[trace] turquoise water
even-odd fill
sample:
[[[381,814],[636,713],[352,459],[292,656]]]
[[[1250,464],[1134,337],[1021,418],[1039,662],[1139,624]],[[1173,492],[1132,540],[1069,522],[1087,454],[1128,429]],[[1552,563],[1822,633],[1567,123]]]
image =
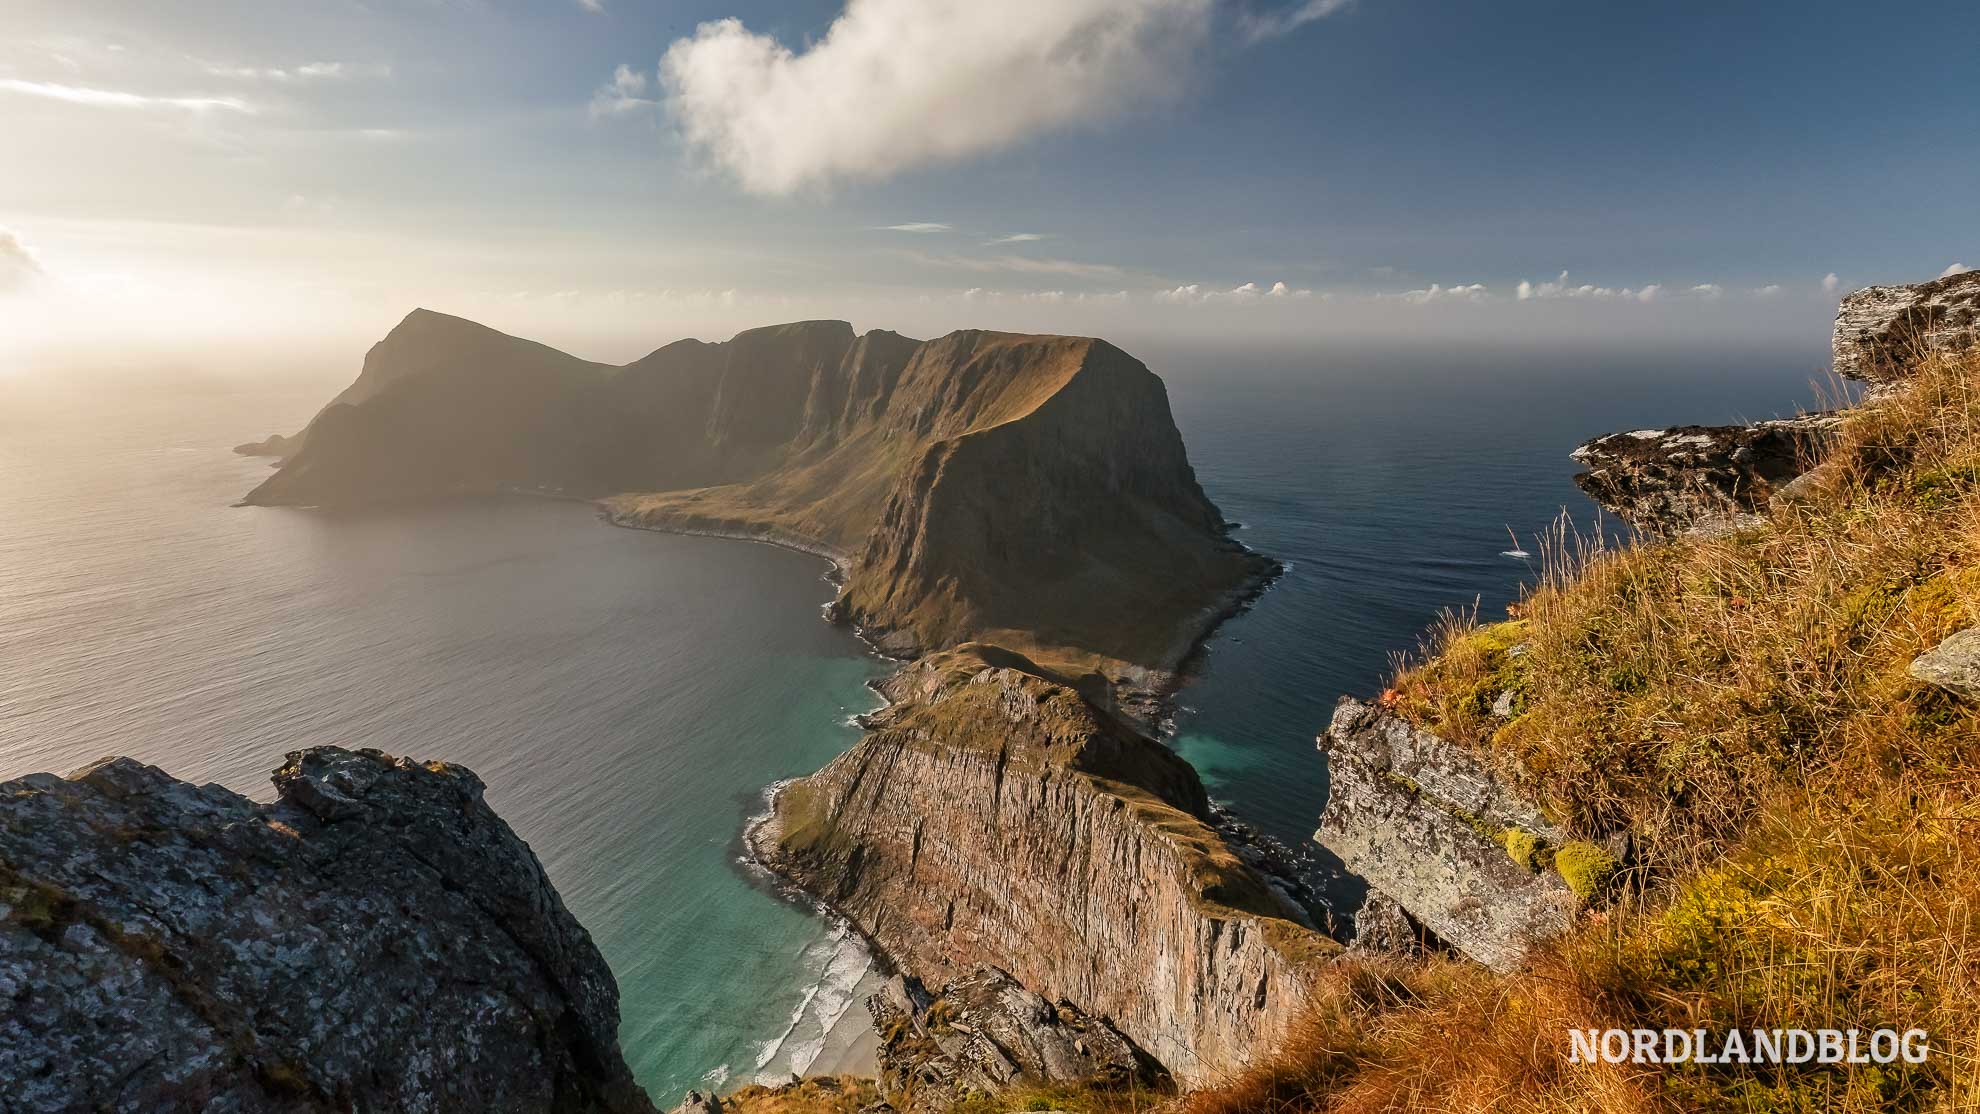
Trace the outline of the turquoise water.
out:
[[[849,1009],[868,957],[852,938],[738,866],[738,832],[770,781],[811,772],[854,741],[847,717],[876,703],[864,684],[879,668],[850,634],[819,621],[831,593],[823,560],[770,547],[613,529],[582,505],[505,501],[352,516],[229,507],[266,468],[227,449],[267,429],[296,427],[325,392],[133,393],[41,396],[0,385],[0,721],[0,778],[75,767],[108,753],[130,754],[192,781],[215,781],[262,799],[285,750],[324,742],[461,762],[486,780],[491,804],[530,844],[613,968],[622,994],[622,1043],[638,1078],[667,1106],[687,1087],[805,1070],[832,1019]]]

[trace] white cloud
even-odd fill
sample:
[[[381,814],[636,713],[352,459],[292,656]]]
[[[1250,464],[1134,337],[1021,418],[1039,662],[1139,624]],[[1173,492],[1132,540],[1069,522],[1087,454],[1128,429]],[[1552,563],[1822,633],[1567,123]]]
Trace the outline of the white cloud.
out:
[[[1971,271],[1972,269],[1959,262],[1955,262],[1940,273],[1939,278],[1945,278]]]
[[[0,293],[17,290],[27,285],[42,273],[39,263],[31,250],[11,231],[0,229]]]
[[[938,222],[908,222],[906,223],[884,226],[876,230],[921,234],[944,232],[952,230],[952,226],[946,223]]]
[[[985,246],[995,246],[1021,243],[1038,242],[1050,238],[1047,234],[1031,233],[1016,233],[991,239],[985,242]]]
[[[1778,284],[1768,284],[1754,289],[1752,293],[1757,297],[1767,299],[1779,296],[1782,292],[1782,287]]]
[[[900,251],[899,255],[924,265],[976,272],[1001,272],[1060,276],[1084,279],[1118,279],[1126,273],[1123,268],[1110,264],[1051,258],[1037,258],[1013,255],[982,257],[951,254],[937,255],[914,251]]]
[[[610,82],[596,90],[590,103],[589,113],[594,118],[622,115],[655,106],[656,102],[646,96],[649,80],[645,73],[622,63],[615,70]]]
[[[595,14],[602,14],[606,11],[603,0],[576,0],[577,4],[586,11]]]
[[[200,112],[216,109],[252,114],[254,108],[245,101],[230,97],[159,97],[120,91],[14,79],[0,79],[0,91],[93,107],[148,110],[155,109],[180,109]]]
[[[1423,304],[1442,301],[1482,301],[1490,296],[1487,287],[1481,283],[1459,284],[1447,288],[1433,282],[1429,287],[1407,291],[1397,296],[1404,301],[1414,304]]]
[[[1648,284],[1640,288],[1613,288],[1588,284],[1574,284],[1570,282],[1568,271],[1563,271],[1553,280],[1538,283],[1522,280],[1515,289],[1516,301],[1551,299],[1631,300],[1647,303],[1660,298],[1664,289],[1661,284]]]
[[[1186,284],[1156,292],[1153,297],[1156,302],[1174,304],[1253,303],[1271,299],[1308,298],[1313,297],[1313,290],[1289,288],[1283,281],[1276,281],[1268,289],[1255,282],[1247,282],[1231,289],[1218,289],[1199,284]]]
[[[1824,293],[1834,294],[1839,289],[1840,281],[1839,277],[1836,273],[1832,272],[1824,276],[1821,284],[1821,288]]]
[[[1266,13],[1248,12],[1240,16],[1238,28],[1247,41],[1254,42],[1286,34],[1308,24],[1327,18],[1350,6],[1353,0],[1305,0],[1299,3]]]
[[[753,193],[782,195],[844,181],[883,179],[910,169],[991,152],[1046,132],[1101,120],[1151,98],[1173,95],[1197,48],[1206,41],[1215,0],[1005,0],[997,5],[947,0],[851,0],[819,41],[798,53],[732,18],[701,24],[693,36],[672,43],[661,64],[668,106],[689,142]]]
[[[1718,298],[1723,292],[1723,288],[1720,284],[1708,283],[1694,285],[1690,290],[1691,294],[1706,298]]]

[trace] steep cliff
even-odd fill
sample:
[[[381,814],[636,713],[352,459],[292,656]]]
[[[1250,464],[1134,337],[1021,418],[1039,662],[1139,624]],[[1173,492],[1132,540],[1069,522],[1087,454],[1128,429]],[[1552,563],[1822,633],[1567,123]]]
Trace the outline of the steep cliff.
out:
[[[1237,859],[1209,826],[1207,802],[1195,773],[1169,750],[1122,726],[1057,677],[1007,650],[967,645],[912,665],[886,686],[893,704],[875,716],[862,742],[817,774],[782,789],[770,820],[752,834],[752,845],[775,868],[835,904],[909,973],[931,986],[950,982],[987,965],[1005,970],[1031,991],[1103,1017],[1185,1083],[1201,1082],[1249,1063],[1287,1031],[1306,1005],[1315,966],[1334,950],[1293,905]]]
[[[417,310],[368,353],[362,374],[307,427],[279,470],[245,498],[253,505],[335,505],[520,491],[603,498],[608,516],[623,525],[762,538],[831,555],[850,564],[841,610],[895,652],[908,654],[991,637],[1158,689],[1202,632],[1274,568],[1232,541],[1192,472],[1160,380],[1133,358],[1100,340],[963,331],[927,343],[826,320],[750,330],[723,344],[679,341],[621,368],[595,364],[449,316]]]
[[[274,777],[279,800],[262,806],[216,786],[192,786],[130,759],[107,759],[65,778],[41,773],[0,785],[0,1001],[0,1077],[5,1109],[155,1111],[482,1110],[580,1112],[650,1112],[618,1049],[617,986],[588,936],[565,909],[532,853],[483,802],[481,781],[461,768],[324,747],[292,754]]]

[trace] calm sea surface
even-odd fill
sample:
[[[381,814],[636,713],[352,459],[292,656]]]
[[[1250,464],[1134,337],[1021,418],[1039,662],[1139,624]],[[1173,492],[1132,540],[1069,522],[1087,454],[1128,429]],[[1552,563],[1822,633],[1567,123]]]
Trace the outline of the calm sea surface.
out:
[[[266,470],[228,451],[233,443],[299,427],[335,385],[50,391],[0,379],[0,778],[70,768],[115,752],[267,800],[267,774],[290,748],[332,742],[465,763],[488,783],[491,803],[529,842],[618,975],[627,1059],[664,1106],[687,1087],[806,1070],[867,967],[855,941],[737,865],[737,832],[771,781],[812,771],[855,739],[846,717],[873,705],[864,683],[881,671],[850,635],[821,622],[824,562],[766,546],[611,529],[581,505],[519,501],[340,515],[230,507]],[[1303,352],[1231,354],[1141,347],[1139,352],[1165,379],[1202,482],[1252,545],[1292,564],[1282,582],[1213,641],[1179,713],[1176,744],[1239,814],[1291,845],[1303,845],[1325,796],[1326,774],[1312,744],[1339,693],[1368,693],[1439,608],[1481,605],[1496,614],[1531,570],[1502,556],[1510,526],[1527,545],[1564,508],[1593,524],[1565,454],[1583,438],[1616,429],[1770,416],[1813,401],[1820,352]]]

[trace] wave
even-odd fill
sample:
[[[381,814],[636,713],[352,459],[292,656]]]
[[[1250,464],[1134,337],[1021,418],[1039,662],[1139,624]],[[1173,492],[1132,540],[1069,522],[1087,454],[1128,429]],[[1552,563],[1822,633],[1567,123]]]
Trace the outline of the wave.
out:
[[[863,940],[845,924],[838,922],[827,936],[806,948],[801,956],[802,965],[817,972],[817,977],[806,987],[785,1028],[777,1036],[760,1044],[752,1074],[761,1083],[778,1083],[793,1075],[803,1076],[824,1049],[833,1030],[854,1004],[858,987],[871,968],[873,962]]]

